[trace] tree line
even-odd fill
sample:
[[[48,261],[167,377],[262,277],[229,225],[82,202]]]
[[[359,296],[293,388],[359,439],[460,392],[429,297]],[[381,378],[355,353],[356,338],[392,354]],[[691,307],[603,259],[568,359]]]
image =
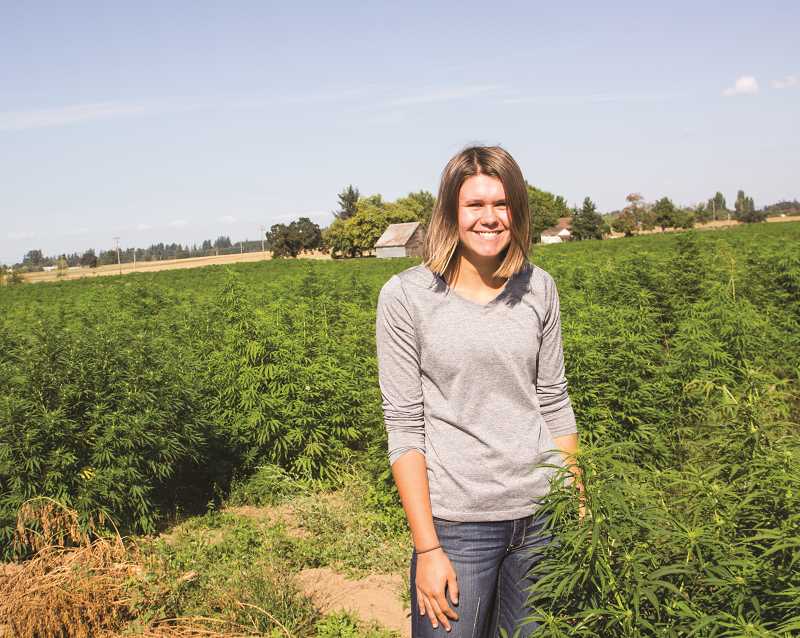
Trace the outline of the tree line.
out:
[[[380,194],[362,196],[357,187],[351,184],[338,193],[338,208],[331,212],[335,220],[325,229],[304,216],[292,222],[272,225],[263,238],[233,243],[229,236],[220,236],[215,240],[205,239],[201,244],[157,243],[145,248],[107,249],[96,253],[94,249],[55,256],[45,256],[41,250],[28,250],[22,261],[11,268],[0,266],[0,274],[11,278],[11,272],[34,272],[53,266],[63,270],[73,267],[95,267],[110,264],[185,258],[268,250],[276,257],[296,257],[304,252],[317,250],[330,253],[334,257],[356,257],[371,253],[377,240],[390,224],[417,221],[427,227],[435,204],[434,194],[424,190],[413,192],[392,202],[384,200]],[[562,197],[526,183],[531,217],[532,242],[539,243],[542,231],[558,224],[560,219],[570,218],[568,227],[574,240],[601,239],[613,231],[629,236],[643,230],[674,228],[692,228],[695,223],[733,219],[747,223],[761,222],[771,215],[800,213],[800,203],[796,200],[779,202],[758,210],[752,197],[739,189],[732,211],[728,206],[725,197],[720,191],[706,201],[690,207],[676,205],[668,196],[648,203],[640,193],[628,194],[625,208],[604,215],[597,212],[593,201],[587,196],[581,206],[570,207]]]

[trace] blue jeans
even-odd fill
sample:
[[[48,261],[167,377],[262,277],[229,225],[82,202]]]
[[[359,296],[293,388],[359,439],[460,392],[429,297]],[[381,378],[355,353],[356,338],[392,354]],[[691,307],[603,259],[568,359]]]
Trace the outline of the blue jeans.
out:
[[[528,595],[527,588],[536,580],[528,572],[542,556],[541,550],[552,540],[552,535],[544,529],[545,515],[536,513],[517,520],[477,522],[455,522],[434,517],[433,522],[441,545],[456,572],[459,592],[459,604],[453,606],[449,591],[445,591],[446,602],[460,615],[458,620],[449,620],[452,630],[448,633],[440,621],[434,630],[427,614],[420,617],[415,582],[417,558],[416,551],[412,551],[410,570],[411,614],[412,638],[497,638],[501,627],[506,629],[509,638],[513,636],[515,629],[520,628],[519,637],[527,637],[539,624],[534,622],[520,624],[531,611],[526,605]]]

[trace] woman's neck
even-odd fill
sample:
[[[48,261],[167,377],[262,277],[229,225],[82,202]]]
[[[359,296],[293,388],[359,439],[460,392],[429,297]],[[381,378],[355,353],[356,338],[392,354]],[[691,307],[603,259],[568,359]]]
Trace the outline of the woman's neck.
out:
[[[468,257],[463,254],[459,254],[457,267],[452,274],[453,281],[450,284],[468,289],[472,289],[484,287],[495,288],[501,287],[505,283],[506,279],[501,277],[494,277],[493,274],[497,269],[502,261],[498,258],[482,260],[477,260]]]

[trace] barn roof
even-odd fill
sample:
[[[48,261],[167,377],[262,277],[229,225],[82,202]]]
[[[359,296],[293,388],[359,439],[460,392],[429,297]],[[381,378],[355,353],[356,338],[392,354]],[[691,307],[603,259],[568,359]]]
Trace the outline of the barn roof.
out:
[[[566,234],[569,235],[569,227],[571,223],[571,217],[562,217],[558,219],[557,224],[542,231],[540,235],[549,236],[557,236]],[[566,229],[567,233],[563,233]]]
[[[405,246],[414,233],[420,225],[419,221],[390,224],[383,233],[376,243],[374,247],[386,247]]]

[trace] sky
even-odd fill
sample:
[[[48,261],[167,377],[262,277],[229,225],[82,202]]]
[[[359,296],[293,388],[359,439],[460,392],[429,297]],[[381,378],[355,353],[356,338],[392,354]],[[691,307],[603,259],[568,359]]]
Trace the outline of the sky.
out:
[[[450,157],[468,144],[500,144],[514,156],[529,182],[578,204],[589,195],[603,212],[622,208],[626,194],[639,191],[649,202],[664,196],[690,206],[721,190],[731,205],[739,188],[755,198],[756,207],[800,196],[800,38],[800,2],[781,2],[446,2],[403,3],[297,2],[15,2],[0,0],[0,263],[16,263],[32,248],[50,255],[112,248],[116,236],[123,248],[160,242],[196,243],[228,234],[233,241],[259,238],[261,228],[307,216],[324,228],[332,221],[338,193],[349,184],[391,200],[422,188],[436,193],[442,168]]]

